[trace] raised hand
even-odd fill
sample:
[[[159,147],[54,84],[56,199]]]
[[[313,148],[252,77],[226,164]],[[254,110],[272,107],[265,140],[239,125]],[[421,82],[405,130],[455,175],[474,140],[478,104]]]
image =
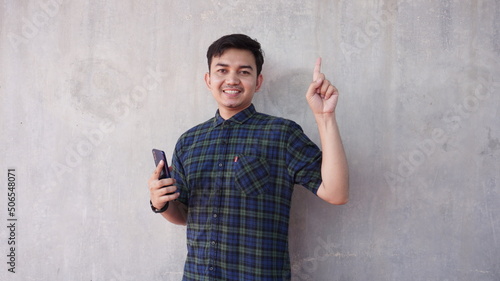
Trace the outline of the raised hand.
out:
[[[337,103],[339,94],[335,86],[333,86],[329,80],[325,79],[325,75],[321,71],[321,58],[318,58],[315,65],[313,73],[313,81],[310,85],[306,94],[306,98],[310,107],[314,114],[334,114]]]

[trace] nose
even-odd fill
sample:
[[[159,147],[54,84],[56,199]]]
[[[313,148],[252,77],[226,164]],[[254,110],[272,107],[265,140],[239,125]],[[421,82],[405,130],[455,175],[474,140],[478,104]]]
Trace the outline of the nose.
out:
[[[240,81],[238,76],[236,72],[231,72],[227,75],[226,79],[226,83],[229,85],[235,85],[239,84]]]

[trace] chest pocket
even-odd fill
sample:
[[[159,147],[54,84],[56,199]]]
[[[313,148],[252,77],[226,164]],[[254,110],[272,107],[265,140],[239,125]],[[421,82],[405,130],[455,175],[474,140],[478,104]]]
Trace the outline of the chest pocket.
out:
[[[236,162],[234,162],[234,167],[235,183],[237,187],[245,194],[249,196],[256,196],[263,193],[269,185],[269,180],[270,176],[268,163],[266,163],[264,159],[253,156],[240,156]]]

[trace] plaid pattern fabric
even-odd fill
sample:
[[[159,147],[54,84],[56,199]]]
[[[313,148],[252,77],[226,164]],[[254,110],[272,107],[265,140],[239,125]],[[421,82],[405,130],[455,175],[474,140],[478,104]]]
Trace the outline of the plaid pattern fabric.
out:
[[[291,200],[294,184],[301,184],[315,194],[321,182],[321,151],[303,132],[299,125],[291,121],[258,113],[253,105],[225,121],[217,112],[215,117],[193,128],[182,135],[176,146],[173,158],[173,174],[181,194],[178,200],[188,206],[187,237],[188,256],[185,265],[183,280],[290,280],[290,266],[288,250],[288,226]]]

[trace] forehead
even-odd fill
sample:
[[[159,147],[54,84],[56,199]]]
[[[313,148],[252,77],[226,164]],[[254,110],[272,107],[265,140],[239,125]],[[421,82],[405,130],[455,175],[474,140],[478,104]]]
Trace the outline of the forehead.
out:
[[[230,66],[250,66],[255,69],[256,65],[255,57],[254,57],[253,53],[247,50],[231,48],[226,50],[219,56],[214,56],[212,59],[211,66],[214,66],[222,64]]]

